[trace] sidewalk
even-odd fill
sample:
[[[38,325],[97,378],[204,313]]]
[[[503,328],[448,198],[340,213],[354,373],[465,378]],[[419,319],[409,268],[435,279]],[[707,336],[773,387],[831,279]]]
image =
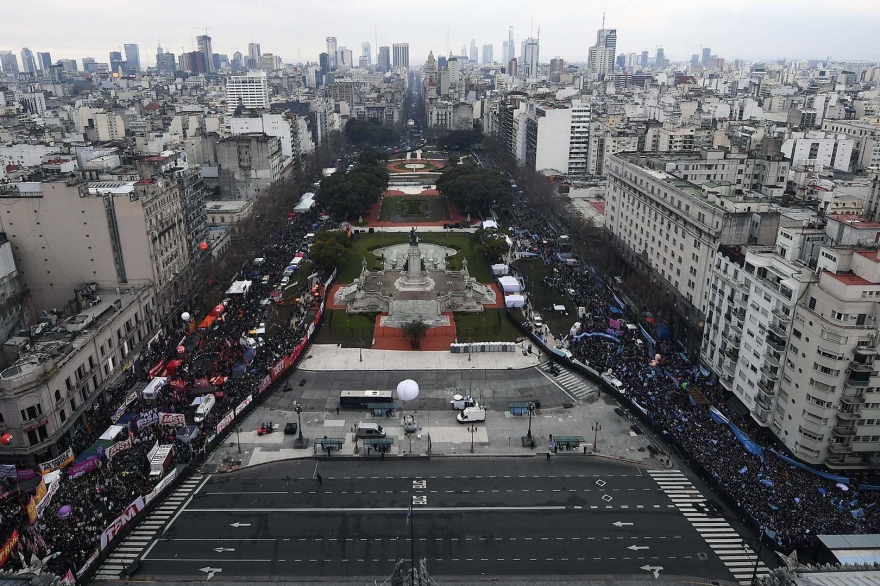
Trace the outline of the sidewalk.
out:
[[[315,344],[311,347],[308,356],[298,366],[299,371],[357,371],[374,370],[378,371],[409,370],[413,368],[414,353],[410,351],[378,350],[350,348],[341,348],[334,345]],[[418,351],[418,368],[425,370],[454,370],[467,369],[490,370],[523,369],[540,364],[539,355],[534,353],[524,356],[522,343],[515,352],[474,352],[470,354],[455,354],[449,351]]]
[[[243,424],[239,433],[241,454],[233,433],[227,443],[216,450],[204,470],[212,473],[231,460],[243,468],[283,460],[327,456],[326,450],[314,447],[314,439],[322,437],[343,439],[342,449],[333,449],[329,457],[379,458],[371,449],[367,454],[362,441],[355,444],[354,427],[358,422],[375,422],[382,426],[393,443],[386,456],[475,457],[546,457],[551,436],[583,436],[585,440],[578,448],[553,454],[552,458],[563,457],[589,458],[600,457],[633,462],[646,467],[662,467],[663,463],[646,449],[650,442],[648,436],[632,432],[630,419],[615,414],[615,402],[600,399],[569,409],[561,408],[544,409],[533,415],[531,423],[532,435],[537,444],[535,449],[522,447],[521,437],[526,435],[529,425],[529,416],[513,416],[509,412],[491,409],[485,422],[477,423],[473,437],[474,451],[471,455],[471,435],[467,426],[456,421],[457,410],[423,412],[404,410],[391,417],[373,417],[364,411],[310,412],[301,414],[303,434],[309,441],[308,449],[294,449],[295,436],[282,433],[287,422],[297,422],[297,415],[292,411],[259,407]],[[402,425],[403,414],[413,414],[421,427],[417,433],[405,434]],[[265,421],[279,425],[276,432],[258,437],[256,429]],[[593,452],[593,425],[600,425],[597,452]]]

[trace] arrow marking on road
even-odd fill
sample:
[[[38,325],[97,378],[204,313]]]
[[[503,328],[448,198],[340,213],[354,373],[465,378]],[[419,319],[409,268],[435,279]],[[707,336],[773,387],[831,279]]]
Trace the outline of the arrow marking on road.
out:
[[[613,523],[614,526],[619,527],[627,526],[631,526],[634,524],[631,522],[624,522],[618,521]]]
[[[234,548],[230,548],[218,547],[219,548],[214,548],[214,551],[219,553],[226,552],[234,552],[235,550]]]
[[[236,522],[229,525],[236,528],[243,527],[248,527],[252,525],[249,523],[244,523]]]
[[[212,568],[209,566],[207,566],[203,568],[199,568],[201,569],[199,570],[207,573],[206,581],[211,579],[214,575],[215,573],[222,572],[222,568]]]
[[[664,568],[661,566],[654,566],[646,565],[640,567],[640,569],[652,572],[655,579],[659,579],[659,572]]]
[[[641,550],[645,550],[649,549],[649,546],[643,546],[631,545],[626,548],[635,551]]]

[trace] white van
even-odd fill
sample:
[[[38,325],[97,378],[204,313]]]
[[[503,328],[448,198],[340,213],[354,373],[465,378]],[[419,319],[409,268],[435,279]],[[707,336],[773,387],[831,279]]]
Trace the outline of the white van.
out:
[[[384,429],[381,425],[374,423],[358,423],[356,427],[356,434],[358,438],[383,438],[387,435]]]
[[[482,422],[486,420],[486,408],[480,405],[476,405],[471,407],[467,407],[457,415],[457,421],[460,423],[465,423]]]
[[[217,403],[213,394],[209,394],[202,397],[202,399],[196,410],[194,417],[194,421],[197,423],[202,423],[215,405]]]
[[[608,372],[601,374],[601,379],[614,388],[614,389],[622,394],[626,393],[625,387],[621,381]]]
[[[533,323],[536,328],[541,328],[543,325],[543,321],[542,316],[538,313],[533,313]]]

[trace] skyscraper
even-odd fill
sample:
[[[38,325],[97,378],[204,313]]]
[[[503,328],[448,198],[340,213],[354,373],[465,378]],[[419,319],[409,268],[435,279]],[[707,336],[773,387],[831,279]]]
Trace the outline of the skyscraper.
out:
[[[529,37],[523,41],[521,49],[522,53],[519,63],[522,77],[528,79],[537,77],[538,72],[539,52],[539,41],[533,37]]]
[[[206,70],[207,74],[215,71],[213,55],[212,40],[210,36],[206,35],[199,35],[197,38],[197,42],[198,52],[202,53],[205,56]]]
[[[83,67],[83,71],[90,74],[95,73],[99,70],[96,62],[94,58],[88,57],[84,57],[81,59]],[[48,73],[51,66],[44,67],[44,72]],[[40,53],[37,54],[40,55]]]
[[[47,72],[52,63],[51,57],[49,52],[37,52],[37,65],[40,70]]]
[[[470,61],[475,62],[475,63],[479,61],[478,48],[475,39],[472,39],[470,46],[470,53],[469,55]]]
[[[141,69],[139,55],[139,48],[138,44],[125,44],[123,47],[125,54],[125,58],[127,62],[129,71],[139,72]]]
[[[246,65],[249,69],[254,69],[258,68],[259,58],[261,55],[261,48],[259,43],[248,43],[248,59]]]
[[[0,65],[2,65],[3,72],[9,75],[19,74],[19,72],[17,56],[10,51],[6,50],[0,52]]]
[[[392,46],[392,57],[393,61],[392,63],[394,68],[409,68],[409,47],[408,43],[394,43]]]
[[[509,60],[508,58],[509,54],[509,44],[507,40],[504,40],[502,45],[502,49],[501,62],[505,65]]]
[[[338,65],[337,56],[337,41],[336,37],[326,37],[326,42],[327,52],[329,59],[329,65],[331,70],[336,69]]]
[[[550,73],[562,73],[564,70],[564,62],[563,58],[557,56],[550,60]]]
[[[709,64],[709,61],[711,57],[711,48],[707,47],[702,48],[702,53],[701,66],[708,68]]]
[[[361,57],[365,57],[367,66],[372,65],[372,53],[371,44],[368,42],[363,42],[361,50]]]
[[[156,63],[156,69],[158,73],[168,75],[173,74],[176,70],[176,60],[175,55],[167,51],[163,51],[161,45],[157,46]]]
[[[640,64],[643,68],[648,66],[649,57],[649,53],[647,50],[643,50],[641,54],[641,57]]]
[[[693,54],[691,58],[691,66],[696,66],[700,65],[700,55],[697,54]]]
[[[391,68],[391,64],[390,47],[386,46],[380,46],[378,52],[378,69],[383,72],[388,72]]]
[[[659,68],[664,67],[665,63],[665,53],[663,47],[658,47],[656,53],[655,62],[655,66]]]
[[[29,49],[25,47],[21,51],[22,66],[24,73],[35,74],[37,73],[37,65],[34,56],[33,52]]]
[[[510,61],[516,57],[514,39],[513,26],[509,26],[508,46],[508,50],[507,61]]]
[[[482,45],[482,64],[490,64],[494,61],[493,50],[493,44]]]
[[[594,78],[601,81],[613,72],[616,52],[616,29],[600,29],[597,33],[597,41],[595,46],[589,48],[588,67]]]

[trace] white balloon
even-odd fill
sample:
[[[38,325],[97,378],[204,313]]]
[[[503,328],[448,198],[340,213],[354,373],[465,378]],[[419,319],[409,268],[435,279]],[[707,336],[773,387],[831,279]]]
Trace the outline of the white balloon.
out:
[[[183,312],[181,315],[181,319],[186,322],[188,322],[191,318],[191,317],[190,313],[186,312]]]
[[[400,382],[397,386],[397,395],[399,400],[405,402],[413,400],[417,398],[419,394],[419,386],[413,379],[407,379]]]

